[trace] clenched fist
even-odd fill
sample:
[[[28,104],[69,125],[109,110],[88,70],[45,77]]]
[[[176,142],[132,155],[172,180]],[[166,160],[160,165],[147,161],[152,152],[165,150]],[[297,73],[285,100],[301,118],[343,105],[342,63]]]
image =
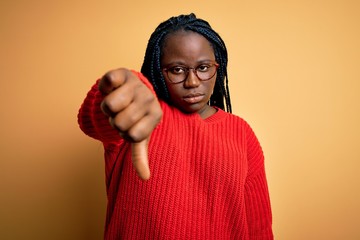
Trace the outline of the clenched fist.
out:
[[[132,161],[137,173],[141,179],[146,180],[150,178],[150,171],[148,162],[147,145],[152,132],[161,119],[162,115],[162,110],[156,97],[148,87],[133,73],[130,70],[122,68],[110,71],[103,76],[99,84],[99,89],[105,96],[101,106],[102,111],[108,116],[111,126],[116,129],[123,138],[132,143]]]

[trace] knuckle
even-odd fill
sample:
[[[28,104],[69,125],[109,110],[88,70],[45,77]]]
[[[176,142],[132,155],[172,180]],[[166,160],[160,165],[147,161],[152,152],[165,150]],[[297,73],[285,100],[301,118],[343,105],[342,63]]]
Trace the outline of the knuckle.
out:
[[[102,101],[100,107],[101,111],[107,116],[111,116],[113,114],[112,112],[108,107],[105,101]]]
[[[119,69],[111,70],[105,73],[101,79],[99,86],[100,90],[103,90],[108,92],[116,88],[123,83],[126,79],[126,70],[121,68]]]
[[[113,89],[114,81],[114,75],[113,71],[109,71],[102,77],[99,83],[99,85],[98,87],[100,92],[105,95],[109,94]]]
[[[144,138],[143,134],[141,133],[142,132],[135,129],[131,129],[128,133],[129,138],[134,142],[139,142],[143,140]]]
[[[144,87],[146,92],[145,97],[145,98],[148,102],[152,102],[156,99],[154,94],[149,90],[151,89],[148,89],[144,84],[143,87]]]
[[[127,105],[130,100],[129,101],[128,96],[125,95],[115,90],[115,91],[110,94],[104,98],[103,103],[112,113],[117,113],[124,109]]]
[[[148,103],[150,103],[154,101],[155,99],[155,98],[152,93],[150,94],[146,94],[145,97],[145,101]]]
[[[103,100],[103,104],[106,109],[112,113],[116,112],[115,111],[115,101],[114,101],[110,98],[106,98]]]
[[[127,122],[131,125],[135,124],[139,119],[139,117],[135,114],[129,114],[127,117]]]
[[[110,71],[108,72],[103,76],[102,80],[106,85],[110,85],[114,82],[115,76],[115,75],[114,71]]]
[[[118,131],[122,133],[125,133],[128,129],[126,128],[128,128],[124,121],[123,121],[117,116],[115,116],[112,120],[114,128]]]
[[[155,98],[154,94],[145,86],[142,82],[138,81],[134,87],[134,90],[138,95],[142,102],[147,104],[153,102]]]

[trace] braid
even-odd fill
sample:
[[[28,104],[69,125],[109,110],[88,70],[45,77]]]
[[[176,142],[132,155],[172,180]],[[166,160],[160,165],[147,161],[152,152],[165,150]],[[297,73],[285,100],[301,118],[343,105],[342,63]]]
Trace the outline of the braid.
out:
[[[218,107],[221,109],[225,110],[224,99],[226,106],[226,111],[232,113],[228,83],[227,68],[228,56],[226,46],[219,34],[213,30],[208,22],[198,18],[193,13],[188,15],[180,15],[176,17],[172,17],[166,21],[162,22],[155,30],[149,39],[141,71],[149,80],[153,85],[158,97],[168,102],[170,99],[169,93],[166,86],[165,79],[162,73],[161,66],[161,55],[164,42],[166,36],[179,30],[192,31],[202,35],[210,42],[214,50],[215,58],[219,66],[213,94],[210,99],[210,105]]]

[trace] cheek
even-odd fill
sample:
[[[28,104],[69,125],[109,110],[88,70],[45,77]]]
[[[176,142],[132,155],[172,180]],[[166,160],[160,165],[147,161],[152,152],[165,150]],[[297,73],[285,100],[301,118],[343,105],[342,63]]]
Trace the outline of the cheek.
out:
[[[214,91],[215,85],[215,83],[217,82],[214,81],[210,82],[210,83],[208,87],[210,94],[211,95],[212,95]]]
[[[169,92],[170,98],[170,99],[174,99],[175,98],[179,95],[181,90],[177,87],[174,85],[172,85],[166,84],[168,92]]]

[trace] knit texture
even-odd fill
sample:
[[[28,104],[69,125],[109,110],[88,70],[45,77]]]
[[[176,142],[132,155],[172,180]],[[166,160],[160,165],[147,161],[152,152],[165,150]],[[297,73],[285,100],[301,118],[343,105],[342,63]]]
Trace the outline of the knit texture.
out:
[[[89,92],[80,109],[78,117],[80,128],[88,135],[102,142],[105,150],[106,185],[108,202],[104,238],[108,240],[121,239],[251,239],[265,240],[273,239],[271,211],[266,178],[264,168],[264,159],[261,147],[251,127],[241,118],[218,109],[215,114],[204,120],[197,114],[185,114],[160,100],[163,111],[163,118],[152,134],[149,144],[149,162],[151,173],[151,180],[143,181],[138,178],[132,164],[130,147],[109,124],[108,120],[100,110],[100,104],[103,98],[96,83]],[[151,88],[146,79],[138,73],[139,77]]]

